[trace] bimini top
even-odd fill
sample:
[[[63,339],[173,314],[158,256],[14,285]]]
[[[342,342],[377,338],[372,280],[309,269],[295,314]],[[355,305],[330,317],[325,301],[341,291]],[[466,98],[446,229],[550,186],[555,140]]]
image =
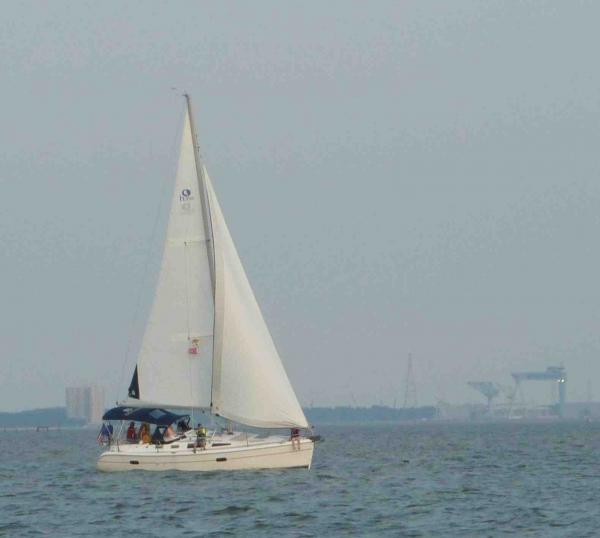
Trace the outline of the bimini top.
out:
[[[136,408],[120,406],[108,410],[102,417],[103,420],[125,420],[141,422],[146,422],[152,424],[163,426],[167,426],[177,421],[184,419],[189,418],[189,415],[178,415],[162,409],[156,408]]]

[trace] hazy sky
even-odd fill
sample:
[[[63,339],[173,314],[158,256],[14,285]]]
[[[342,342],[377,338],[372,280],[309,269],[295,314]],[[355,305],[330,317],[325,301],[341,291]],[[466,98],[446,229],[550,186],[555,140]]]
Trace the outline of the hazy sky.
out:
[[[125,394],[153,291],[174,170],[183,102],[172,85],[192,93],[203,152],[236,244],[292,381],[303,404],[389,403],[402,398],[407,354],[413,353],[419,403],[480,401],[466,380],[487,378],[509,384],[511,371],[564,363],[569,373],[568,398],[585,399],[589,387],[600,397],[600,257],[597,237],[600,225],[600,71],[598,67],[600,4],[593,2],[415,2],[5,2],[0,25],[0,270],[0,411],[64,404],[64,385],[96,381],[106,386],[109,401]]]

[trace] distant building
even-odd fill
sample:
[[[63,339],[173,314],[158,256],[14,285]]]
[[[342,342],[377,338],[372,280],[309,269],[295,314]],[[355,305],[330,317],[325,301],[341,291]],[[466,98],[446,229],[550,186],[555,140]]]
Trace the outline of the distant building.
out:
[[[102,417],[105,411],[104,392],[104,388],[94,385],[88,388],[90,389],[89,404],[89,409],[88,422],[93,423],[98,423],[102,421]]]
[[[90,386],[76,387],[67,387],[65,392],[66,398],[66,410],[68,418],[74,418],[83,419],[90,423],[94,423],[101,422],[102,416],[104,412],[104,389],[95,385]]]
[[[88,398],[86,394],[86,387],[68,387],[66,390],[66,410],[68,418],[78,418],[87,419],[88,413],[87,406],[88,402]]]

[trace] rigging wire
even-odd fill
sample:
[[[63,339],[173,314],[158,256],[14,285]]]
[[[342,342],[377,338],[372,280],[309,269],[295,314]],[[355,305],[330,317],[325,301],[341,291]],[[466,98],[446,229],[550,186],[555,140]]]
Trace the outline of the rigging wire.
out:
[[[188,271],[188,258],[187,241],[184,241],[184,276],[186,304],[187,335],[187,342],[188,348],[191,344],[190,315]],[[192,360],[189,354],[189,349],[188,351],[188,366],[190,386],[190,403],[191,401],[190,412],[192,424],[194,424],[193,389]],[[189,219],[186,231],[186,237],[189,237]]]

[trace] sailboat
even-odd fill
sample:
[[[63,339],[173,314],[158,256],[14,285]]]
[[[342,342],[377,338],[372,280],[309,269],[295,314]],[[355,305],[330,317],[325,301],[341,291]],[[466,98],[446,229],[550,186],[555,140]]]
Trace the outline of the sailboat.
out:
[[[104,420],[153,424],[159,436],[152,443],[133,434],[129,441],[111,437],[110,445],[99,457],[97,468],[103,471],[162,470],[208,471],[300,467],[311,468],[315,439],[289,380],[246,275],[228,229],[211,181],[199,151],[190,96],[185,94],[186,105],[178,163],[161,265],[152,305],[126,399],[103,416]],[[209,430],[188,424],[195,408],[211,414],[213,422],[225,421],[226,427]],[[167,441],[163,434],[167,426],[176,422],[181,428]],[[250,431],[233,431],[232,423],[250,427]]]

